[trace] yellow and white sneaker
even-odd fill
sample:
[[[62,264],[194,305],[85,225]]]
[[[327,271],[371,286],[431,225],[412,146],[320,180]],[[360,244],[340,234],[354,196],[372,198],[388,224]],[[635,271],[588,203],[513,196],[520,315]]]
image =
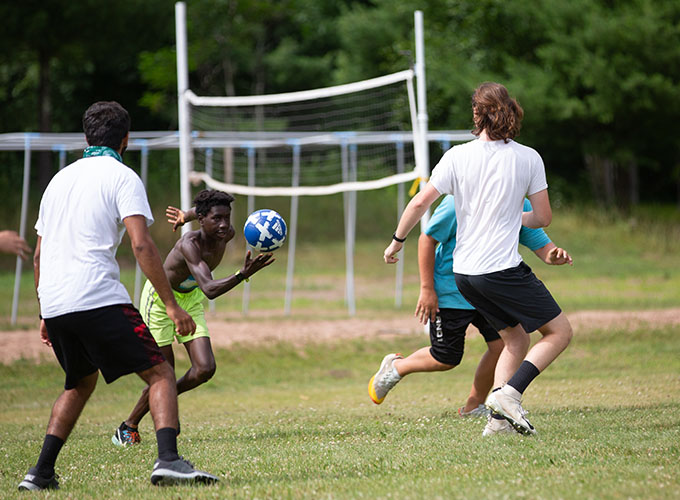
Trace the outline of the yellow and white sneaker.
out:
[[[370,380],[368,384],[368,392],[371,399],[375,404],[381,404],[385,398],[387,394],[402,378],[397,372],[393,365],[394,360],[404,358],[399,354],[387,354],[383,359],[379,369],[376,373]]]

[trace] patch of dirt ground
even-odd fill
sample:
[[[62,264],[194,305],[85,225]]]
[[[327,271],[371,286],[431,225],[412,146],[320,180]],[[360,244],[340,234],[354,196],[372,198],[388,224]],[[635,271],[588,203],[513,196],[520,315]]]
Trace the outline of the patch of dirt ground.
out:
[[[315,319],[264,317],[254,314],[246,317],[238,315],[230,316],[207,316],[213,347],[223,348],[238,344],[246,345],[250,344],[286,342],[298,345],[314,342],[334,342],[354,338],[369,338],[405,334],[423,333],[424,329],[410,313],[403,312],[377,317],[364,317],[320,319],[327,316],[318,311]],[[576,335],[597,329],[635,329],[647,326],[652,327],[675,326],[680,325],[680,308],[637,311],[581,311],[568,314]],[[55,361],[52,350],[41,343],[38,328],[26,330],[0,331],[0,363],[7,364],[22,358],[37,361],[42,359]]]

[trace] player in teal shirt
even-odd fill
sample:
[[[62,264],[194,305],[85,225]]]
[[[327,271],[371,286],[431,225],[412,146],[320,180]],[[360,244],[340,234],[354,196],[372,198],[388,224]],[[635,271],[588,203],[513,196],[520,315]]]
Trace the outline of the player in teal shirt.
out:
[[[380,404],[388,392],[401,378],[410,373],[450,370],[459,364],[463,355],[466,329],[471,324],[475,325],[487,342],[487,351],[480,360],[468,401],[458,411],[461,416],[485,416],[488,412],[482,405],[493,384],[494,370],[503,346],[500,336],[474,307],[468,303],[458,291],[453,273],[453,253],[456,243],[457,221],[453,195],[447,195],[435,211],[424,233],[419,236],[418,253],[421,281],[421,290],[415,314],[425,325],[429,320],[431,346],[422,348],[405,358],[397,354],[388,354],[383,360],[380,369],[369,382],[369,395],[376,404]],[[544,262],[552,265],[571,264],[571,258],[568,253],[554,244],[542,229],[533,229],[521,226],[519,242],[533,251]],[[531,211],[531,204],[525,199],[524,211]]]

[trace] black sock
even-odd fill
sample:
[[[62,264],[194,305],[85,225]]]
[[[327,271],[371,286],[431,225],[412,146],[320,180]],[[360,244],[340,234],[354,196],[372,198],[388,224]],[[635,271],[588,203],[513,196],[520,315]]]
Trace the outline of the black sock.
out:
[[[517,371],[508,382],[507,384],[516,389],[521,394],[525,391],[527,387],[540,373],[540,372],[536,366],[530,362],[525,360],[522,363]]]
[[[40,476],[46,478],[51,478],[54,474],[54,468],[57,457],[65,441],[54,435],[47,434],[44,440],[42,449],[36,465],[36,467]]]
[[[156,433],[158,449],[158,456],[161,460],[168,461],[173,461],[179,459],[177,448],[177,438],[176,429],[169,427],[168,427],[157,430]]]

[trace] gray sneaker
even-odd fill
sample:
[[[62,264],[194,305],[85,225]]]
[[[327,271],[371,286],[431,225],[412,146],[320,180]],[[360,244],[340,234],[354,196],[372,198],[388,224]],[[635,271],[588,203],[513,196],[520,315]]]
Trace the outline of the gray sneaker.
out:
[[[493,417],[489,414],[487,423],[483,431],[482,436],[486,437],[497,434],[516,434],[516,432],[512,425],[505,419],[498,419]]]
[[[465,418],[486,418],[490,413],[488,409],[486,408],[484,404],[480,404],[478,407],[468,412],[464,412],[464,406],[459,408],[458,411],[459,416]]]
[[[503,416],[514,428],[518,432],[524,435],[532,435],[536,433],[535,429],[526,417],[527,412],[521,407],[520,393],[510,386],[506,385],[501,389],[491,393],[488,397],[485,403],[486,407],[493,413]]]
[[[376,404],[381,404],[390,390],[401,380],[400,376],[396,374],[393,365],[394,360],[404,358],[399,354],[388,354],[383,359],[379,369],[376,373],[370,380],[368,386],[368,391],[370,399]]]
[[[172,461],[165,461],[158,458],[155,462],[151,476],[151,480],[152,484],[161,486],[188,483],[196,483],[211,484],[219,481],[218,477],[208,473],[195,469],[192,463],[180,457],[179,459]]]
[[[36,491],[50,489],[59,489],[59,486],[56,474],[53,474],[51,478],[46,478],[39,475],[37,467],[31,467],[28,472],[18,486],[18,490],[23,490]]]

